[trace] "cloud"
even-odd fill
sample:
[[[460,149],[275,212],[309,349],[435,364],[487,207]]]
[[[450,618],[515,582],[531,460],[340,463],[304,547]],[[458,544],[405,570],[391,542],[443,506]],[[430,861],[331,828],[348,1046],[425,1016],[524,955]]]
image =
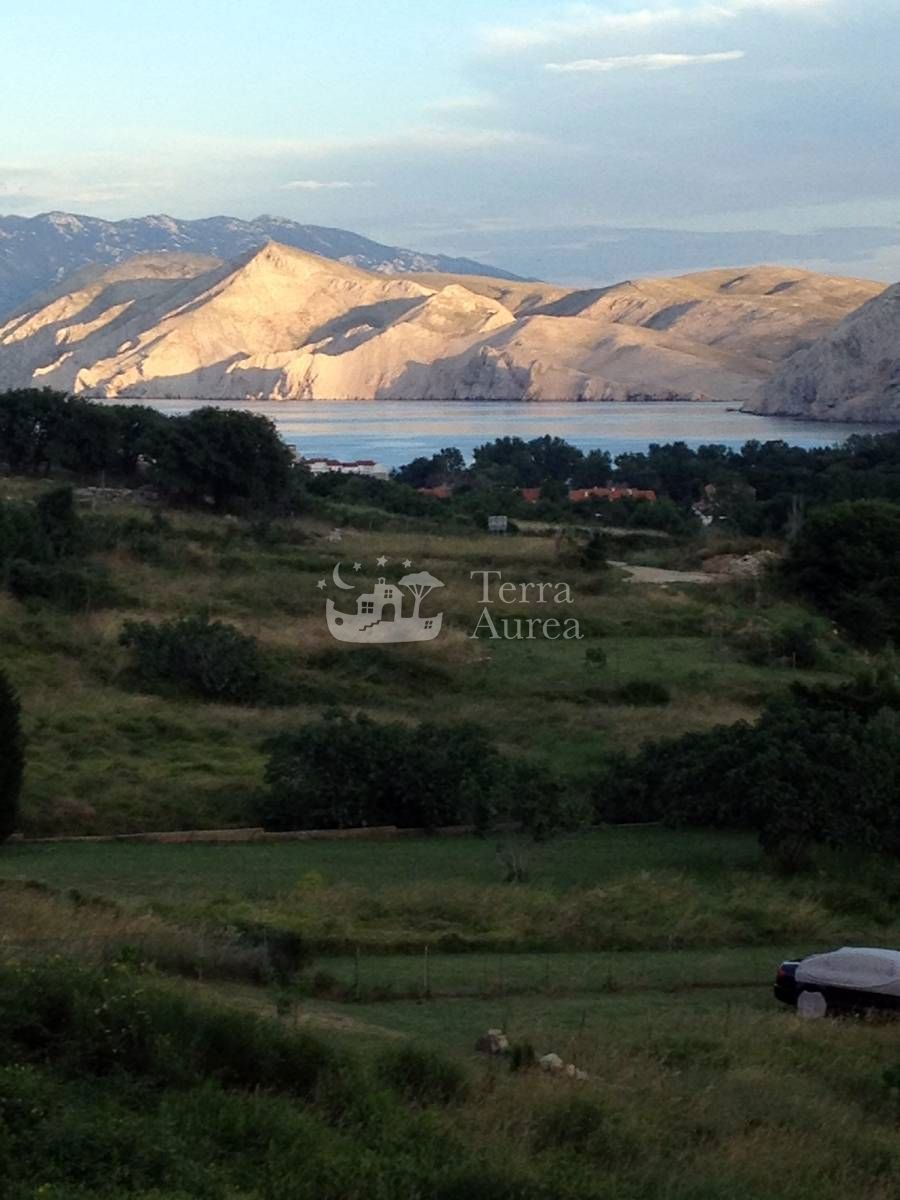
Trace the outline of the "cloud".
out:
[[[281,190],[292,191],[311,191],[348,190],[362,188],[372,188],[376,186],[373,181],[364,181],[356,182],[344,180],[328,180],[307,179],[290,181],[281,185]]]
[[[530,26],[498,26],[482,28],[480,37],[481,47],[489,53],[500,55],[513,54],[570,40],[600,35],[632,35],[690,26],[715,26],[733,22],[743,15],[763,14],[792,16],[827,12],[833,8],[836,0],[723,0],[692,5],[673,5],[617,10],[599,6],[581,5],[564,17],[547,19]]]
[[[497,106],[497,99],[493,96],[486,94],[471,94],[444,98],[425,104],[425,110],[434,114],[445,115],[476,113],[492,109]]]
[[[658,71],[688,66],[714,64],[742,60],[745,56],[744,50],[701,54],[684,54],[662,53],[643,54],[595,59],[586,59],[563,63],[547,63],[545,69],[551,72],[562,73],[603,73],[612,71],[632,69]]]
[[[436,124],[410,127],[389,134],[358,137],[336,137],[332,139],[242,138],[195,136],[174,137],[171,143],[174,152],[190,157],[202,154],[207,161],[281,160],[289,158],[319,162],[332,158],[370,156],[374,154],[436,152],[466,152],[510,146],[524,147],[546,145],[548,139],[538,134],[520,130],[489,127],[481,128],[460,128]]]
[[[585,286],[607,284],[627,278],[664,274],[668,275],[738,264],[743,267],[775,262],[808,266],[834,274],[838,265],[841,271],[854,276],[894,280],[900,260],[900,227],[825,228],[803,233],[787,233],[760,229],[705,231],[651,227],[626,228],[601,226],[569,227],[529,227],[523,225],[484,230],[480,237],[476,230],[466,229],[431,236],[432,247],[439,252],[496,262],[522,275]]]

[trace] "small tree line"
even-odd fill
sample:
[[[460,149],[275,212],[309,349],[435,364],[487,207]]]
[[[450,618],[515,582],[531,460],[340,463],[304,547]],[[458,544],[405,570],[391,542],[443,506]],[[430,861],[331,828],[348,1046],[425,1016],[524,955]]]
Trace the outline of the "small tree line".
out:
[[[289,508],[293,484],[301,485],[306,473],[297,468],[291,452],[267,418],[244,411],[204,407],[182,416],[168,417],[149,407],[137,405],[103,405],[47,389],[24,389],[0,393],[0,460],[12,474],[44,476],[61,471],[94,483],[152,484],[173,500],[211,505],[218,511]]]
[[[770,701],[756,725],[743,722],[648,745],[634,756],[611,756],[597,782],[595,800],[598,817],[608,820],[663,820],[671,824],[755,830],[765,851],[788,870],[805,866],[815,845],[900,855],[900,683],[893,671],[883,670],[839,687],[795,686],[789,696]]]

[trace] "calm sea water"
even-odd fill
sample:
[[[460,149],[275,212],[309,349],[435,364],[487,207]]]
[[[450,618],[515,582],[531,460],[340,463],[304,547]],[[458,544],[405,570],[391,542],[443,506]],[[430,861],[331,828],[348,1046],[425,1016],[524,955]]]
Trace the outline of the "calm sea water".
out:
[[[343,459],[370,458],[389,466],[399,466],[420,455],[429,455],[443,447],[456,446],[469,457],[474,447],[501,436],[517,436],[528,439],[548,434],[561,437],[585,450],[604,448],[612,454],[645,450],[651,442],[685,441],[690,447],[712,442],[738,448],[749,440],[780,440],[807,448],[835,444],[855,433],[897,431],[898,426],[825,423],[754,416],[730,410],[722,403],[616,403],[418,402],[414,401],[316,402],[222,403],[267,415],[275,422],[283,438],[307,456],[328,456]],[[182,401],[148,401],[152,406],[170,414],[183,413],[201,404]]]

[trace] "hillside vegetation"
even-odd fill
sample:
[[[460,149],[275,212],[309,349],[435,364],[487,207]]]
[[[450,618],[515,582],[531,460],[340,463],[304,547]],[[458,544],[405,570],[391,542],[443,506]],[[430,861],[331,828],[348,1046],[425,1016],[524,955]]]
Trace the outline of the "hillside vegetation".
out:
[[[869,1020],[803,1022],[770,998],[777,962],[843,944],[898,945],[896,625],[897,438],[858,439],[839,449],[653,447],[646,455],[585,455],[555,439],[504,439],[481,448],[470,466],[450,447],[384,481],[310,477],[259,419],[207,409],[167,421],[153,412],[24,391],[0,400],[0,454],[10,467],[0,502],[0,830],[28,835],[0,846],[0,1169],[10,1200],[648,1200],[771,1200],[774,1187],[802,1200],[889,1199],[896,1191],[896,1028]],[[428,571],[424,612],[445,614],[440,638],[412,645],[342,645],[328,634],[324,606],[389,578]],[[29,840],[33,837],[259,826],[284,832],[236,844]],[[474,835],[297,840],[297,831],[369,824],[474,825]],[[575,504],[568,489],[609,482],[658,496]],[[502,1030],[510,1053],[491,1057],[474,1049],[487,1030]],[[484,518],[501,511],[513,518],[507,537],[488,536]],[[577,623],[577,638],[546,624],[558,612]],[[552,1051],[564,1070],[544,1071],[536,1061]],[[630,582],[636,564],[662,583]],[[445,501],[416,490],[444,485]]]

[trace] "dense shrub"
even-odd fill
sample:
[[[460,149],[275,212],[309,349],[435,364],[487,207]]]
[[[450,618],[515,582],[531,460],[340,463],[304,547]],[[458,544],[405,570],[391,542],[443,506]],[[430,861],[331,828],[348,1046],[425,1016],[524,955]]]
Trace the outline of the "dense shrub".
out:
[[[756,666],[788,665],[798,669],[811,670],[818,666],[822,656],[819,641],[819,631],[814,620],[801,620],[774,627],[765,622],[755,621],[740,629],[730,638],[731,644],[737,653],[744,661]]]
[[[21,727],[19,701],[6,675],[0,670],[0,842],[8,837],[15,829],[19,801],[24,771],[24,739]]]
[[[435,1051],[411,1045],[401,1045],[382,1052],[376,1061],[376,1072],[382,1082],[397,1092],[408,1102],[420,1105],[445,1105],[464,1099],[467,1089],[467,1081],[465,1073],[459,1065]]]
[[[266,773],[267,791],[260,799],[259,816],[264,827],[274,830],[378,827],[388,825],[432,830],[447,825],[470,825],[485,830],[497,819],[517,821],[538,839],[589,823],[590,805],[565,791],[550,772],[538,764],[519,762],[502,757],[481,727],[471,722],[456,725],[377,723],[360,714],[353,718],[335,714],[272,740]]]
[[[121,602],[121,594],[113,584],[104,566],[83,560],[88,547],[88,537],[76,510],[72,488],[64,487],[45,492],[34,504],[0,504],[0,579],[18,599],[37,598],[70,611],[77,611]]]
[[[115,1072],[131,1072],[164,1084],[183,1086],[215,1080],[226,1086],[251,1090],[261,1088],[301,1096],[311,1096],[324,1073],[337,1064],[337,1057],[315,1038],[285,1031],[269,1022],[226,1009],[193,1004],[174,992],[148,986],[120,968],[105,974],[54,965],[28,969],[0,968],[0,1048],[22,1061],[55,1063],[71,1074],[106,1075]]]
[[[610,760],[596,788],[597,812],[601,819],[664,819],[674,823],[756,829],[763,847],[786,866],[801,866],[810,847],[817,843],[900,854],[900,808],[895,801],[900,792],[900,690],[891,679],[866,678],[841,688],[795,689],[789,698],[771,702],[755,727],[744,723],[650,744],[634,757],[618,756]]]
[[[194,503],[210,502],[217,510],[260,509],[284,506],[289,489],[292,467],[292,455],[269,419],[246,411],[204,407],[186,415],[169,419],[156,456],[153,477],[166,491]]]
[[[599,530],[595,530],[591,534],[589,540],[582,549],[579,558],[579,565],[582,569],[590,571],[605,571],[609,569],[608,560],[612,554],[608,535]]]
[[[434,828],[452,824],[486,825],[492,817],[503,780],[503,762],[483,730],[472,724],[445,726],[424,724],[414,728],[397,723],[376,723],[361,715],[354,718],[339,716],[309,724],[294,734],[286,734],[273,741],[266,776],[269,789],[262,802],[261,818],[268,829],[282,830],[301,828],[346,828],[394,824],[406,827]]]
[[[120,636],[121,644],[132,649],[137,676],[150,687],[162,684],[185,689],[208,699],[236,703],[251,702],[259,697],[263,675],[261,657],[256,640],[225,623],[198,616],[156,624],[149,622],[126,622]]]
[[[549,769],[541,764],[529,761],[515,761],[507,765],[504,783],[505,798],[501,805],[501,811],[532,834],[536,841],[544,841],[563,831],[573,831],[590,826],[592,813],[589,800],[568,790]]]
[[[40,564],[14,559],[6,566],[6,581],[10,592],[19,600],[39,599],[70,612],[84,611],[102,607],[112,607],[122,602],[123,596],[111,579],[107,570],[102,565],[87,563],[76,565],[70,563]]]
[[[787,576],[802,594],[830,615],[860,643],[874,648],[900,639],[900,605],[896,602],[900,588],[900,505],[874,501],[857,501],[821,508],[809,515],[791,546],[784,568]]]
[[[50,564],[77,554],[85,548],[83,530],[74,505],[72,488],[64,487],[45,493],[33,504],[0,503],[0,565],[16,560],[39,564]]]

